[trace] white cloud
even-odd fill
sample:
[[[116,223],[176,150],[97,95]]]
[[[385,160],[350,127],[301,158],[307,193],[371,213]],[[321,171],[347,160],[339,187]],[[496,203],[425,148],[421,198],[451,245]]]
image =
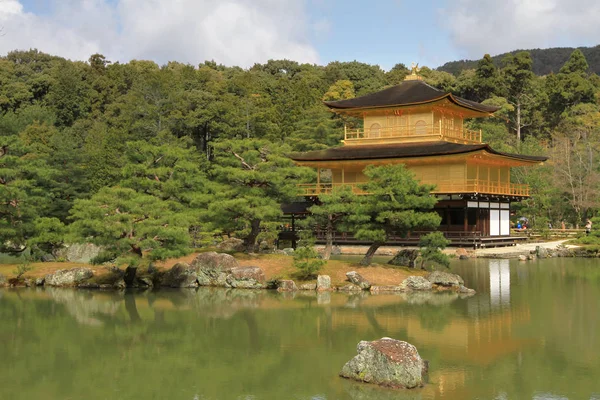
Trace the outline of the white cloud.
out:
[[[0,54],[11,50],[37,48],[42,51],[73,59],[87,60],[92,53],[102,53],[110,60],[128,61],[132,59],[150,59],[162,63],[172,60],[195,64],[211,59],[229,65],[251,66],[254,62],[264,62],[270,59],[286,58],[304,62],[318,63],[318,53],[308,41],[311,25],[306,14],[304,1],[290,0],[115,0],[49,0],[52,5],[48,13],[38,15],[25,11],[19,0],[2,0],[0,4],[0,26],[4,26],[5,36],[0,39]]]
[[[451,41],[465,58],[481,58],[485,53],[496,54],[518,49],[544,48],[549,47],[595,45],[600,41],[600,3],[596,0],[509,0],[501,1],[479,0],[454,0],[448,2],[447,8],[439,10],[439,15],[450,35]]]

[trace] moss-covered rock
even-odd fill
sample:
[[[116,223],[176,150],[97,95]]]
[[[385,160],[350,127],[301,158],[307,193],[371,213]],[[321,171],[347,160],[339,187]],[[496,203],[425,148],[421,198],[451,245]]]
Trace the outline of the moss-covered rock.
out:
[[[427,363],[421,359],[416,347],[406,342],[384,337],[373,342],[363,341],[359,342],[357,349],[358,354],[343,366],[340,376],[353,380],[397,388],[415,388],[423,385],[427,369]]]

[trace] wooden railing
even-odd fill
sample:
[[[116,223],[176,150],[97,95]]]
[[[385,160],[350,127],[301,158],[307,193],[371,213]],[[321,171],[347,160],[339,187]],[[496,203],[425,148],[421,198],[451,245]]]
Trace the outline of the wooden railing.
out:
[[[441,139],[456,139],[468,142],[481,143],[482,139],[482,132],[445,126],[440,122],[439,124],[425,125],[400,126],[359,129],[347,129],[345,126],[345,141],[348,145],[354,142],[366,142],[379,140],[389,138],[407,138],[416,137],[420,138],[433,137],[438,137]]]
[[[434,194],[448,194],[473,193],[529,197],[529,186],[524,184],[503,183],[480,180],[452,181],[443,181],[431,182],[423,181],[420,183],[434,185],[437,187],[431,192]],[[304,196],[317,196],[323,194],[331,194],[334,189],[346,186],[351,187],[354,194],[365,195],[369,193],[359,188],[360,183],[321,183],[319,184],[302,184],[298,185]]]

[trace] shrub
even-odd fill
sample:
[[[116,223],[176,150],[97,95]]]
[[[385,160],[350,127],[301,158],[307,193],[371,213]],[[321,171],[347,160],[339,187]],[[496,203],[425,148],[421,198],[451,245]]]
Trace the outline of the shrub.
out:
[[[316,276],[326,262],[325,260],[321,259],[316,250],[312,247],[304,246],[296,249],[293,255],[293,266],[298,269],[297,275],[301,278],[308,279]]]
[[[28,272],[32,270],[34,268],[30,265],[29,261],[25,261],[17,266],[16,270],[12,271],[16,276],[16,280],[20,280],[23,275]]]
[[[433,232],[421,237],[419,242],[421,262],[421,268],[425,270],[425,262],[432,262],[449,268],[450,263],[450,259],[448,255],[445,254],[441,251],[450,243],[441,232]]]

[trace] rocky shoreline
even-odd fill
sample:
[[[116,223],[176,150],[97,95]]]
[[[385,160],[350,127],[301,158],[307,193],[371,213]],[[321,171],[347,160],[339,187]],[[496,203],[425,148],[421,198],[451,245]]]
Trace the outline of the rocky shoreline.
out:
[[[454,292],[466,295],[474,295],[475,291],[464,286],[464,280],[458,275],[443,271],[435,271],[425,276],[410,276],[396,285],[381,286],[373,285],[355,271],[349,271],[346,275],[348,283],[340,286],[333,286],[329,275],[318,275],[316,283],[304,283],[299,285],[292,280],[278,279],[267,281],[263,270],[257,266],[240,266],[234,257],[224,253],[208,252],[200,254],[190,263],[177,263],[171,269],[164,271],[150,269],[139,275],[128,276],[128,272],[114,267],[108,274],[96,276],[90,268],[76,268],[59,270],[42,278],[17,280],[13,278],[9,281],[0,275],[0,286],[17,287],[68,287],[84,289],[119,290],[130,288],[142,289],[161,288],[182,288],[215,287],[235,289],[272,289],[281,292],[312,291],[320,292],[337,291],[350,293],[366,291],[372,293],[399,292]]]

